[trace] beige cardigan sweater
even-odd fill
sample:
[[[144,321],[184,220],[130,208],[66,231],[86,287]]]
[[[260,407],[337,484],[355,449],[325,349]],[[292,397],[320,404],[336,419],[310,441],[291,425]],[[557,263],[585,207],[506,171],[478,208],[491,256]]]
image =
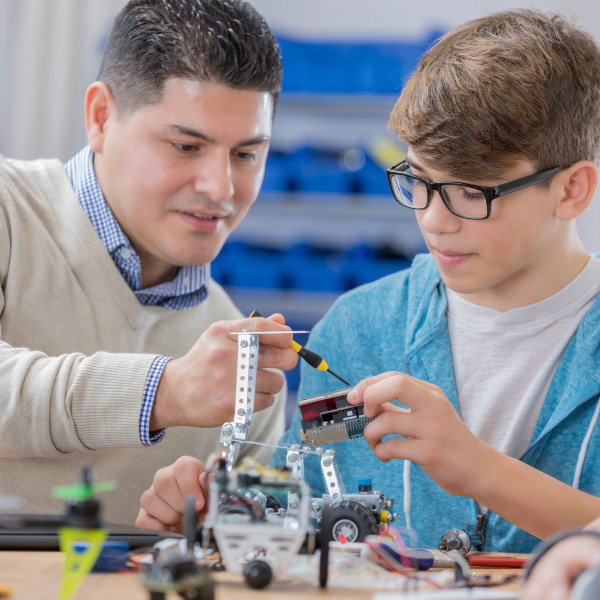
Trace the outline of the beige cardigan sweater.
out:
[[[139,438],[139,417],[143,390],[150,365],[157,355],[182,356],[213,321],[242,316],[221,287],[211,280],[208,299],[194,308],[178,311],[141,305],[121,276],[78,201],[59,160],[17,161],[0,158],[0,494],[20,495],[25,500],[19,512],[55,512],[64,509],[63,502],[52,497],[53,486],[77,482],[81,465],[91,465],[96,481],[116,480],[118,489],[102,494],[105,519],[131,524],[137,515],[140,494],[151,484],[155,471],[186,453],[204,460],[217,448],[220,429],[171,428],[159,445],[142,447]],[[274,407],[255,415],[250,433],[252,439],[275,444],[284,430],[284,394],[280,394]],[[270,453],[266,447],[246,446],[243,450],[265,463]]]

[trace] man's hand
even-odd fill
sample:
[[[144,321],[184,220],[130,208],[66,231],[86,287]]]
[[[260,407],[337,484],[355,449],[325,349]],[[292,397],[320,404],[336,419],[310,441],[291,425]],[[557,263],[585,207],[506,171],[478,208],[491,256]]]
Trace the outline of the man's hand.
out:
[[[208,508],[208,474],[203,463],[199,460],[192,457],[184,456],[171,465],[161,469],[156,473],[151,487],[144,492],[140,500],[140,509],[135,524],[139,527],[150,529],[182,533],[182,524],[186,496],[193,495],[196,499],[196,508],[198,515],[198,522],[201,522]]]
[[[397,372],[388,372],[361,381],[348,396],[348,401],[353,404],[364,403],[364,412],[367,417],[377,417],[365,427],[364,437],[377,457],[385,463],[393,459],[405,459],[418,463],[434,481],[448,492],[455,495],[470,495],[466,486],[473,476],[473,457],[490,448],[471,433],[440,388],[434,385]],[[395,398],[408,409],[391,404]],[[383,438],[392,434],[403,436],[386,439]]]
[[[234,418],[235,390],[238,345],[236,333],[248,328],[258,332],[279,332],[272,335],[260,335],[260,348],[255,385],[254,411],[260,411],[272,405],[275,395],[284,387],[284,374],[270,369],[290,370],[297,364],[298,354],[289,347],[293,337],[282,315],[276,314],[268,318],[257,317],[232,321],[219,321],[209,327],[187,354],[182,357],[168,361],[158,385],[150,421],[150,431],[172,426],[217,427]]]

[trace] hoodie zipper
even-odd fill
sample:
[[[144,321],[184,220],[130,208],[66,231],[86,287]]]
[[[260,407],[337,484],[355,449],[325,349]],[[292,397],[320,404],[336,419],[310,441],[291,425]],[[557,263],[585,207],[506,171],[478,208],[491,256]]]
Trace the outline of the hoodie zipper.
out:
[[[531,444],[519,459],[522,462],[526,454],[538,444],[542,440],[562,423],[574,412],[583,405],[599,397],[600,393],[600,389],[592,395],[583,400],[575,406],[561,419],[550,429],[546,432],[540,437]]]

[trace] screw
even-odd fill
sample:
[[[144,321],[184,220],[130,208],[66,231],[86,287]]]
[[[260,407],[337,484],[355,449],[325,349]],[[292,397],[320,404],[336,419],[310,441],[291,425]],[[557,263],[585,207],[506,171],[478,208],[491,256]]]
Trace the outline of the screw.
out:
[[[245,414],[245,410],[243,408],[239,408],[241,409],[238,409],[237,414],[240,416],[244,416]]]

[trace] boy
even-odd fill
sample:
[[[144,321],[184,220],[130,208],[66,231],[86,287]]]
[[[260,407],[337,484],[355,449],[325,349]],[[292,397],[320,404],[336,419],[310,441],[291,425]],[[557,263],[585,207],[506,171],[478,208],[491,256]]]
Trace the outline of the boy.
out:
[[[233,418],[234,404],[229,387],[236,374],[237,332],[245,329],[288,331],[280,314],[269,319],[244,319],[223,290],[210,277],[210,264],[257,197],[263,175],[282,74],[279,47],[268,26],[250,4],[236,0],[132,0],[119,12],[106,43],[99,79],[86,91],[85,110],[88,146],[68,162],[0,160],[0,326],[0,440],[0,494],[16,494],[23,499],[22,513],[61,511],[64,503],[52,498],[52,486],[77,481],[82,462],[91,466],[96,480],[117,480],[117,490],[103,498],[107,521],[134,522],[138,498],[157,469],[185,453],[206,458],[218,442],[221,424]],[[290,335],[271,336],[272,343],[260,357],[256,385],[256,411],[277,403],[272,409],[256,415],[251,436],[275,443],[283,430],[283,373],[268,368],[291,368],[297,362]]]
[[[334,445],[347,491],[355,491],[358,476],[372,475],[374,487],[395,498],[400,524],[416,530],[420,546],[435,548],[446,530],[458,528],[479,539],[484,550],[530,552],[538,540],[566,527],[582,526],[600,512],[600,472],[593,463],[600,450],[598,420],[600,380],[600,300],[600,262],[586,252],[576,234],[575,219],[588,205],[597,183],[596,163],[600,149],[600,52],[593,39],[560,17],[525,10],[500,13],[470,22],[447,34],[427,52],[406,85],[391,116],[390,126],[408,146],[407,159],[387,172],[394,197],[401,204],[413,209],[431,255],[417,257],[411,268],[343,295],[313,331],[307,347],[326,357],[333,370],[356,386],[347,399],[365,405],[365,415],[374,417],[361,438]],[[336,389],[335,381],[304,367],[299,397],[304,398]],[[306,460],[306,479],[317,495],[324,490],[317,461]],[[279,445],[299,444],[300,417],[298,413]],[[284,463],[284,451],[274,453],[274,464]],[[154,496],[147,492],[141,508],[149,507]]]

